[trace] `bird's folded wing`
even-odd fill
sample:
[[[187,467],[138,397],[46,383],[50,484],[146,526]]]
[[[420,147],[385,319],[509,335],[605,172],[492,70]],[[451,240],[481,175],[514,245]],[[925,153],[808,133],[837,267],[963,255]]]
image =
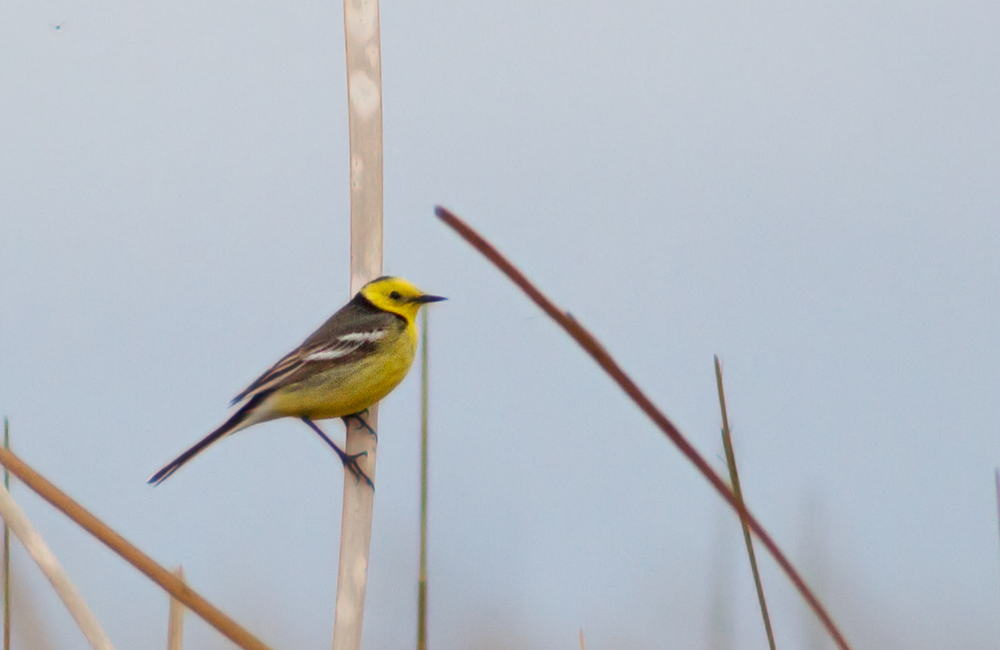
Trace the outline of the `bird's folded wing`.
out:
[[[405,322],[395,315],[351,303],[333,316],[298,348],[284,357],[232,400],[232,405],[246,398],[298,382],[337,366],[347,365],[374,352],[379,341],[391,333],[393,329],[405,326]]]

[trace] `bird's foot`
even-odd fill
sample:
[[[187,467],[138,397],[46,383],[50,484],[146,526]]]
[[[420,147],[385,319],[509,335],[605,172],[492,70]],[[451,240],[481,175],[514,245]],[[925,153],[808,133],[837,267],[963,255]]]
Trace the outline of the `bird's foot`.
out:
[[[349,428],[351,419],[358,422],[361,428],[365,429],[375,438],[376,444],[378,441],[378,436],[376,431],[369,425],[364,417],[368,415],[368,409],[366,409],[357,413],[351,414],[343,417],[345,427]]]
[[[362,480],[374,490],[374,486],[373,482],[361,468],[357,460],[368,455],[367,451],[352,455],[348,454],[337,445],[310,419],[303,417],[302,421],[312,428],[337,454],[341,461],[346,471],[350,471],[360,483]]]

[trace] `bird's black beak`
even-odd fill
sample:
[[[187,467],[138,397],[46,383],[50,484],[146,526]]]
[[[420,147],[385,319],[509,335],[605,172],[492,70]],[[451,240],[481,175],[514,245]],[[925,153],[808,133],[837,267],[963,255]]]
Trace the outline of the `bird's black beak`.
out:
[[[426,295],[426,294],[413,299],[413,302],[420,304],[430,303],[435,302],[447,300],[447,298],[438,296]]]

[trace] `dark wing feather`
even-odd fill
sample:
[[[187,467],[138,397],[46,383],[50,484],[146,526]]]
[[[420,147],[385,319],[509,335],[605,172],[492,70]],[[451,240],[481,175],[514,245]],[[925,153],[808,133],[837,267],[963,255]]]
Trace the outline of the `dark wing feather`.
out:
[[[378,332],[389,333],[392,329],[405,327],[405,320],[399,316],[375,307],[359,293],[355,298],[333,315],[298,347],[279,361],[232,400],[232,405],[250,396],[272,391],[328,369],[334,366],[352,362],[372,352],[378,344]]]

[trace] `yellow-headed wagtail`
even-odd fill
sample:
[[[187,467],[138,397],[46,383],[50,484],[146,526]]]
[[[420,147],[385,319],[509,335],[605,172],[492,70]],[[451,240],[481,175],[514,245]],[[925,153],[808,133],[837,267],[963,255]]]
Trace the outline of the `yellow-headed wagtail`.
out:
[[[334,449],[347,469],[371,485],[371,481],[357,466],[357,456],[348,455],[329,439],[313,420],[341,417],[347,425],[352,417],[366,425],[359,415],[384,397],[402,381],[412,364],[417,344],[416,316],[421,306],[444,298],[425,294],[404,279],[393,277],[381,277],[365,285],[351,301],[332,316],[297,348],[282,359],[233,399],[231,405],[247,400],[225,423],[154,474],[147,483],[157,485],[218,439],[259,423],[284,417],[297,417],[308,425]]]

